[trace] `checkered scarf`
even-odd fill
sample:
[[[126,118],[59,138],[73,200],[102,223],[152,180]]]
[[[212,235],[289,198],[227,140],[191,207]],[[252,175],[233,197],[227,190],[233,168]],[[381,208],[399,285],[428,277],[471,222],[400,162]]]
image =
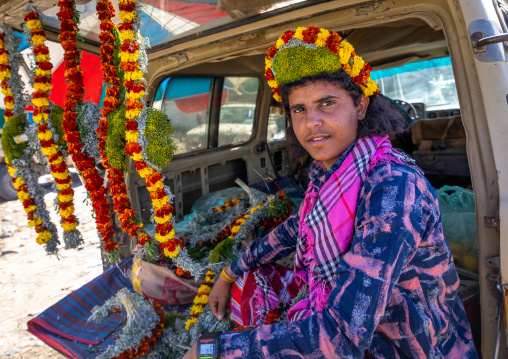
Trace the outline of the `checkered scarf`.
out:
[[[326,181],[323,172],[323,168],[315,167],[309,174],[311,180],[301,210],[297,248],[295,259],[295,275],[309,285],[310,301],[313,310],[321,311],[326,305],[327,296],[331,289],[334,273],[343,254],[352,240],[357,203],[360,189],[372,165],[390,154],[390,159],[397,161],[400,157],[392,148],[391,144],[387,137],[376,136],[369,138],[360,138],[339,167]],[[316,181],[321,173],[321,183]]]

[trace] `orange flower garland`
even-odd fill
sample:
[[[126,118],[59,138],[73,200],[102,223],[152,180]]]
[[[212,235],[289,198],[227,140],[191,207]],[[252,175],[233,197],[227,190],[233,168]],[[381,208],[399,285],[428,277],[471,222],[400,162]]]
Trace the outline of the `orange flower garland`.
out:
[[[241,228],[241,227],[253,213],[260,209],[265,205],[267,201],[265,200],[257,206],[252,208],[251,208],[249,212],[241,215],[232,222],[231,227],[231,232],[230,237],[235,237],[238,233]]]
[[[0,82],[2,90],[1,92],[4,96],[4,103],[6,109],[4,115],[5,121],[7,121],[13,116],[14,102],[14,98],[7,80],[11,78],[10,67],[8,62],[9,58],[9,54],[5,48],[6,44],[4,40],[5,34],[3,31],[0,35]]]
[[[198,294],[194,300],[194,304],[191,308],[190,313],[190,319],[186,321],[185,328],[189,331],[193,325],[197,323],[197,319],[200,313],[203,312],[203,306],[208,303],[208,296],[210,292],[214,282],[214,273],[209,268],[206,274],[205,280],[198,290]]]
[[[152,336],[143,338],[140,344],[137,349],[132,349],[125,351],[121,353],[117,356],[111,359],[127,359],[136,358],[141,356],[146,355],[150,352],[150,349],[155,347],[157,341],[160,337],[164,328],[164,320],[165,316],[162,308],[157,302],[151,302],[156,312],[160,319],[157,323],[154,329],[152,329]]]
[[[118,245],[114,238],[114,233],[106,195],[106,189],[103,184],[103,180],[97,171],[95,160],[82,150],[83,146],[76,121],[78,116],[77,111],[82,104],[84,92],[83,76],[80,65],[81,55],[77,45],[78,14],[75,9],[75,2],[71,0],[59,0],[58,5],[60,10],[57,14],[60,24],[61,32],[58,37],[64,50],[64,56],[66,69],[65,76],[68,85],[63,118],[64,137],[68,144],[68,149],[77,168],[85,181],[85,187],[89,192],[95,214],[97,228],[102,237],[104,249],[110,255],[110,260],[115,261],[118,256]]]
[[[55,230],[54,226],[50,229],[41,216],[38,215],[37,210],[45,212],[45,208],[37,208],[45,205],[38,206],[35,199],[29,193],[28,186],[21,176],[17,175],[18,170],[10,164],[11,160],[6,157],[8,171],[12,178],[13,185],[17,191],[17,195],[23,206],[29,220],[28,225],[35,228],[37,235],[36,242],[40,245],[47,243],[52,239],[55,241],[55,245],[47,249],[51,252],[57,252],[56,245],[58,241],[53,233]],[[15,96],[11,91],[11,87],[8,81],[12,78],[11,69],[9,62],[9,52],[5,50],[6,43],[4,40],[5,34],[3,31],[0,35],[0,85],[2,93],[4,96],[4,102],[6,109],[4,114],[5,124],[14,116],[13,110],[15,102]]]
[[[213,209],[213,212],[223,212],[228,208],[235,206],[241,202],[237,199],[233,199],[229,201],[228,201],[222,206],[218,206]]]
[[[134,161],[137,170],[141,177],[145,179],[150,195],[154,209],[154,218],[157,223],[155,238],[167,257],[173,258],[178,255],[180,248],[179,242],[175,237],[171,220],[173,208],[170,204],[170,199],[163,186],[163,175],[147,165],[143,159],[141,146],[137,142],[139,133],[136,119],[144,108],[144,104],[141,100],[145,93],[143,74],[138,61],[140,46],[135,40],[138,29],[136,7],[136,0],[119,0],[119,16],[122,22],[119,27],[122,44],[120,48],[121,67],[124,71],[124,75],[127,101],[126,112],[126,139],[127,143],[126,152]],[[144,244],[139,237],[139,243]]]
[[[40,143],[42,152],[46,155],[50,164],[51,173],[56,182],[57,187],[59,191],[57,195],[59,202],[59,212],[62,218],[62,227],[64,231],[64,238],[67,247],[72,248],[76,247],[83,242],[80,232],[76,228],[78,224],[74,212],[74,207],[73,203],[74,191],[71,186],[72,182],[66,165],[64,161],[64,155],[58,148],[51,129],[47,121],[50,114],[49,103],[50,90],[52,89],[51,78],[51,71],[53,67],[50,61],[49,50],[45,43],[46,39],[38,13],[32,10],[25,13],[24,18],[26,27],[30,30],[33,47],[33,52],[37,60],[35,70],[32,100],[34,107],[34,114],[33,119],[38,125],[38,136]]]
[[[114,66],[115,56],[115,36],[112,31],[117,27],[111,20],[114,16],[114,11],[113,4],[108,0],[98,0],[96,7],[98,16],[101,21],[101,33],[99,37],[102,43],[100,47],[100,53],[101,67],[104,81],[108,86],[106,89],[106,94],[101,111],[102,116],[99,122],[99,127],[97,131],[99,139],[99,148],[103,166],[107,169],[107,173],[110,184],[110,192],[113,198],[113,204],[115,212],[119,214],[119,218],[122,230],[132,237],[138,236],[138,233],[141,229],[143,234],[138,237],[138,241],[144,244],[149,238],[148,234],[142,230],[143,224],[136,219],[136,215],[127,194],[127,189],[122,171],[109,165],[105,150],[109,124],[107,116],[113,112],[119,104],[120,88],[120,78],[118,74],[119,69]]]

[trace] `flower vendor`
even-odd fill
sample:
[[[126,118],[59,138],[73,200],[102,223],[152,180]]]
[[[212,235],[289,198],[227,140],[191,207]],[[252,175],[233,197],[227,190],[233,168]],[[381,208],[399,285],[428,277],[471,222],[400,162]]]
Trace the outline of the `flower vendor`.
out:
[[[408,156],[392,148],[388,137],[407,130],[407,122],[390,100],[379,94],[377,83],[370,76],[371,68],[338,33],[310,26],[284,33],[267,52],[265,74],[276,100],[281,101],[296,138],[314,160],[309,172],[310,182],[302,206],[268,236],[252,241],[245,253],[224,270],[209,295],[209,305],[218,319],[224,318],[228,301],[232,295],[232,317],[244,330],[205,336],[183,358],[191,358],[215,351],[217,358],[478,358],[466,314],[458,294],[459,280],[443,233],[438,202],[431,186]],[[294,271],[274,263],[295,251]],[[272,312],[277,307],[286,317],[274,322]],[[212,339],[217,344],[213,347],[206,347]]]

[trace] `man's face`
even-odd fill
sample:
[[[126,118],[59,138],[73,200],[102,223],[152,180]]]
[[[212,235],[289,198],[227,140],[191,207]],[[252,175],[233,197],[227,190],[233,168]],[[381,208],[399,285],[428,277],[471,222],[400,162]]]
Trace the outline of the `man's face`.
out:
[[[348,93],[340,87],[323,81],[320,81],[293,89],[288,97],[291,118],[294,131],[298,140],[314,159],[323,162],[327,169],[331,167],[345,150],[350,146],[357,136],[358,121],[363,119],[369,103],[369,97],[362,97],[357,107]]]

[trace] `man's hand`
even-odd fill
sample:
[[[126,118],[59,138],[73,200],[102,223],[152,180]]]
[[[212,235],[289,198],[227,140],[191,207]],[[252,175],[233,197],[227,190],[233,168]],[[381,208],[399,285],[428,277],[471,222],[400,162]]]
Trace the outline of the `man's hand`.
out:
[[[229,283],[219,278],[213,287],[209,295],[208,300],[212,314],[219,320],[225,320],[225,316],[226,310],[230,300],[231,296],[232,283]]]
[[[182,359],[197,359],[197,341],[189,350]]]

